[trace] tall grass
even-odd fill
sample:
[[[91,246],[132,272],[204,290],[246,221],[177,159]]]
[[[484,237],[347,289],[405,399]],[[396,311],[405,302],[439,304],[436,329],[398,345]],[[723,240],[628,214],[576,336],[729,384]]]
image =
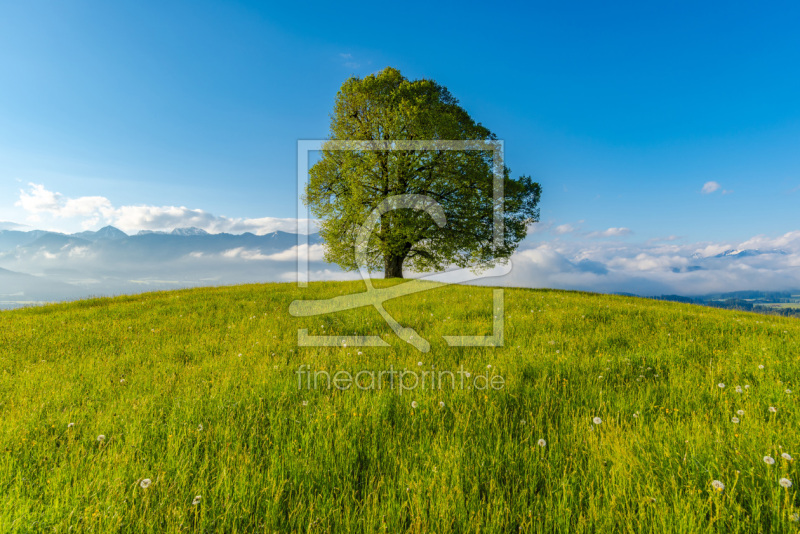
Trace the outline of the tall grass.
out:
[[[800,417],[794,392],[800,367],[800,321],[633,298],[558,291],[507,289],[504,348],[450,348],[441,335],[479,335],[492,333],[492,294],[489,288],[447,287],[389,301],[385,307],[402,325],[413,327],[433,345],[427,354],[397,339],[375,309],[361,309],[310,318],[292,318],[287,310],[294,299],[320,299],[364,290],[361,283],[317,283],[304,290],[285,283],[167,292],[0,312],[0,532],[601,532],[776,532],[797,529],[799,469],[781,453],[800,458]],[[297,387],[300,364],[313,372],[402,370],[470,371],[467,387],[368,390]],[[382,335],[391,348],[297,347],[297,328],[307,328],[312,335]],[[502,376],[503,388],[475,389],[475,377]],[[788,489],[778,485],[781,477],[796,483]],[[711,487],[714,479],[725,484],[722,492]]]

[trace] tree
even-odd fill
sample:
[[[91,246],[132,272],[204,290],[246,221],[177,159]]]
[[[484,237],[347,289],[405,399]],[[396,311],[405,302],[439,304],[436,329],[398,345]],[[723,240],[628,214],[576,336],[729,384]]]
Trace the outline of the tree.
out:
[[[450,265],[481,270],[506,260],[526,235],[528,226],[537,220],[541,187],[526,175],[512,180],[508,167],[502,167],[504,240],[494,244],[492,231],[495,215],[491,150],[393,150],[388,141],[455,140],[496,141],[496,137],[490,130],[473,120],[446,88],[431,80],[408,80],[395,68],[386,68],[381,72],[361,78],[351,77],[340,87],[331,117],[330,140],[375,141],[376,150],[333,150],[323,145],[320,160],[311,167],[304,200],[320,223],[320,234],[325,242],[325,259],[347,270],[358,270],[354,249],[358,233],[370,213],[387,200],[402,195],[423,195],[435,201],[444,211],[446,223],[442,228],[427,212],[409,209],[390,210],[383,214],[366,244],[366,264],[371,272],[383,268],[386,278],[403,278],[403,266],[419,272],[443,269]]]

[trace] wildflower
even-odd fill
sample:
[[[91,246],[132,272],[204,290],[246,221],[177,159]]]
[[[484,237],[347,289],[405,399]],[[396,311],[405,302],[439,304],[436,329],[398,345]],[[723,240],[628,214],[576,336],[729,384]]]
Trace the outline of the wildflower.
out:
[[[785,392],[786,394],[790,394],[793,392],[790,389],[786,389]]]
[[[97,440],[98,442],[102,442],[106,439],[105,435],[101,435],[103,434],[97,436]]]
[[[773,465],[775,462],[774,458],[773,458],[769,456],[765,456],[763,459],[764,462],[769,465]]]
[[[743,391],[741,387],[741,386],[736,385],[738,386],[735,386],[735,392],[738,393],[742,393]]]
[[[195,496],[192,502],[192,505],[198,505],[200,502],[202,497],[200,496],[202,495],[198,495],[196,496]]]
[[[771,406],[767,409],[772,413],[776,413],[777,412],[777,408]]]
[[[793,459],[790,454],[784,452],[781,455],[782,458],[788,461],[793,461]]]
[[[714,480],[711,484],[714,489],[721,492],[725,490],[725,486],[722,482],[718,480]]]
[[[593,419],[593,423],[596,425],[598,425],[602,423],[602,419],[599,417],[594,417]]]
[[[781,478],[779,481],[780,486],[787,489],[791,487],[792,487],[792,483],[790,479],[786,478]]]
[[[363,353],[362,351],[358,351],[358,353],[357,353],[359,356],[364,354]]]
[[[488,364],[486,368],[489,369],[491,369],[492,365],[490,364]]]
[[[471,377],[471,373],[467,372],[463,373],[465,374],[465,377],[469,378]]]
[[[738,409],[736,413],[741,416],[744,415],[745,411],[740,409],[739,411]]]
[[[415,409],[418,407],[418,403],[416,401],[412,401],[411,406],[414,410]]]
[[[146,478],[141,480],[140,484],[139,484],[142,489],[146,489],[150,486],[152,482],[151,479]]]
[[[719,383],[718,386],[719,388],[723,389],[725,388],[725,384],[723,383]]]
[[[764,369],[764,365],[759,365],[758,368],[763,370]]]
[[[423,365],[423,362],[419,361],[417,365],[420,367]]]
[[[746,385],[745,384],[744,389],[749,389],[750,387],[750,385]]]
[[[70,422],[67,426],[69,428],[70,428],[74,427],[75,423],[74,422]]]
[[[740,422],[739,418],[735,417],[732,417],[731,421],[735,424],[738,424]]]
[[[542,448],[545,448],[547,444],[545,440],[543,439],[539,439],[537,443],[538,446]]]
[[[445,406],[445,403],[442,401],[439,402],[439,407],[442,408],[446,407]]]

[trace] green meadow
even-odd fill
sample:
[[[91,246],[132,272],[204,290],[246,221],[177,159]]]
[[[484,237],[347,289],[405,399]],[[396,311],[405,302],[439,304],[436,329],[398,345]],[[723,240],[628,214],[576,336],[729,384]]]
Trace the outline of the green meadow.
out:
[[[625,297],[549,290],[505,289],[505,340],[503,348],[449,347],[441,336],[492,334],[492,289],[477,287],[443,287],[386,302],[388,313],[432,343],[426,354],[397,338],[375,308],[363,308],[313,317],[292,317],[287,310],[294,299],[324,299],[365,290],[362,282],[310,284],[274,284],[195,289],[70,303],[0,312],[0,532],[194,532],[213,533],[294,532],[721,532],[793,532],[798,529],[800,436],[800,384],[800,320]],[[369,373],[391,370],[454,372],[440,387],[365,387]],[[381,335],[390,347],[298,347],[298,328],[312,335]],[[312,372],[361,374],[359,384],[341,390],[322,381],[310,390],[297,373],[301,365]]]

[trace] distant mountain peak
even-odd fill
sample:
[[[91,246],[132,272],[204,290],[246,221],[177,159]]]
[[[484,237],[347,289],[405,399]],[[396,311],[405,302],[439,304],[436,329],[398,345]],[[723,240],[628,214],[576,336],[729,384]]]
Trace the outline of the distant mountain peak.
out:
[[[210,235],[205,230],[195,227],[189,227],[187,228],[175,228],[171,233],[171,235],[186,236],[201,236]]]
[[[717,258],[737,258],[750,257],[768,254],[773,254],[786,255],[787,251],[776,249],[769,250],[751,249],[730,249],[712,257]]]
[[[70,235],[74,237],[93,241],[101,239],[110,239],[108,240],[123,239],[129,236],[126,233],[113,226],[109,225],[95,231],[86,231]]]

